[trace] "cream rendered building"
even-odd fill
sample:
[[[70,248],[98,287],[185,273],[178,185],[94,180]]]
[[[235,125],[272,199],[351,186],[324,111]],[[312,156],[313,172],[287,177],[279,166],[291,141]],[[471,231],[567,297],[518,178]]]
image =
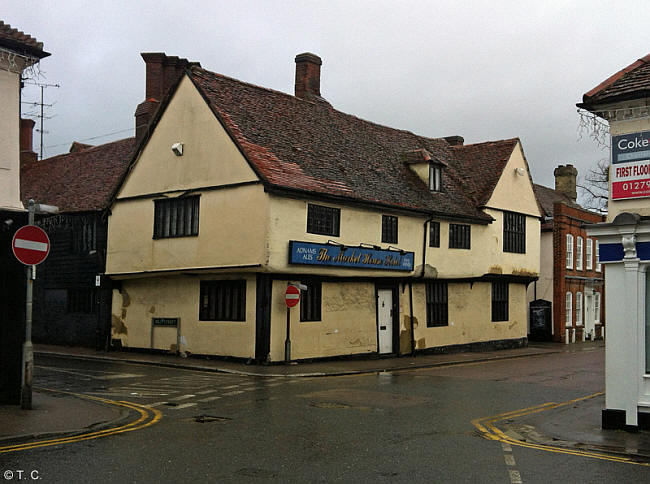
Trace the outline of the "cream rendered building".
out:
[[[308,53],[296,57],[296,96],[258,87],[193,66],[182,75],[158,110],[113,201],[108,225],[107,274],[120,283],[113,296],[113,338],[123,346],[276,361],[365,354],[399,354],[474,346],[513,347],[527,344],[526,287],[539,273],[540,216],[521,143],[516,139],[464,146],[460,137],[431,139],[371,123],[337,111],[319,95],[320,58]],[[303,284],[300,304],[288,311],[284,297],[289,283]]]

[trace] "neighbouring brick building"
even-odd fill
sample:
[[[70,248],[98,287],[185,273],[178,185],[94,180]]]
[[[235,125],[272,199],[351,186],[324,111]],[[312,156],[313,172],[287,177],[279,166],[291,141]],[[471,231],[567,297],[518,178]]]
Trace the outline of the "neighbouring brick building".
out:
[[[599,249],[598,242],[593,238],[587,236],[585,225],[604,221],[604,216],[582,208],[577,202],[576,184],[577,170],[571,165],[561,165],[554,170],[556,189],[534,184],[535,193],[544,217],[541,228],[541,244],[540,279],[529,288],[529,299],[538,305],[552,308],[549,315],[552,319],[551,334],[553,341],[569,343],[589,339],[599,339],[604,337],[604,277],[602,267],[598,259]]]

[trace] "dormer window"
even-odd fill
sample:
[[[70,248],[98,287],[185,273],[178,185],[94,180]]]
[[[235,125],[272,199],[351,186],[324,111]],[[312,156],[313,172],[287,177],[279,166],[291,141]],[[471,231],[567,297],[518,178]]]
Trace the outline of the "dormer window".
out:
[[[445,161],[433,157],[432,154],[425,149],[418,149],[402,153],[403,162],[408,165],[429,188],[430,192],[442,192],[443,188],[442,178],[443,170],[447,165]]]
[[[431,162],[429,164],[429,191],[442,192],[442,164]]]

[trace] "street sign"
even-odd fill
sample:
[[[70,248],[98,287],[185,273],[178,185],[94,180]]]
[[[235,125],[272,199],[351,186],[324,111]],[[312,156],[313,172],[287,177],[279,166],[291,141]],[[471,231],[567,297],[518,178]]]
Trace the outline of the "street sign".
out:
[[[49,253],[50,247],[50,241],[45,231],[34,225],[27,225],[20,228],[15,234],[12,241],[12,249],[15,256],[20,262],[26,265],[37,265],[44,261]]]
[[[285,297],[285,302],[288,308],[294,307],[298,304],[300,297],[300,290],[296,286],[290,285],[286,288]]]

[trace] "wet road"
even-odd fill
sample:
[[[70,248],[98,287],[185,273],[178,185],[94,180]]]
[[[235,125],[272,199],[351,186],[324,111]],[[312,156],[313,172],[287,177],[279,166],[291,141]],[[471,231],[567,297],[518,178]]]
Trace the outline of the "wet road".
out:
[[[484,482],[488,483],[587,482],[641,482],[650,480],[650,468],[515,447],[481,438],[471,420],[552,401],[561,402],[603,390],[604,382],[604,350],[593,350],[431,369],[357,376],[304,378],[265,378],[198,372],[129,364],[86,362],[56,358],[37,358],[35,385],[155,406],[164,416],[159,423],[141,430],[95,440],[0,455],[0,468],[37,469],[42,482]]]

